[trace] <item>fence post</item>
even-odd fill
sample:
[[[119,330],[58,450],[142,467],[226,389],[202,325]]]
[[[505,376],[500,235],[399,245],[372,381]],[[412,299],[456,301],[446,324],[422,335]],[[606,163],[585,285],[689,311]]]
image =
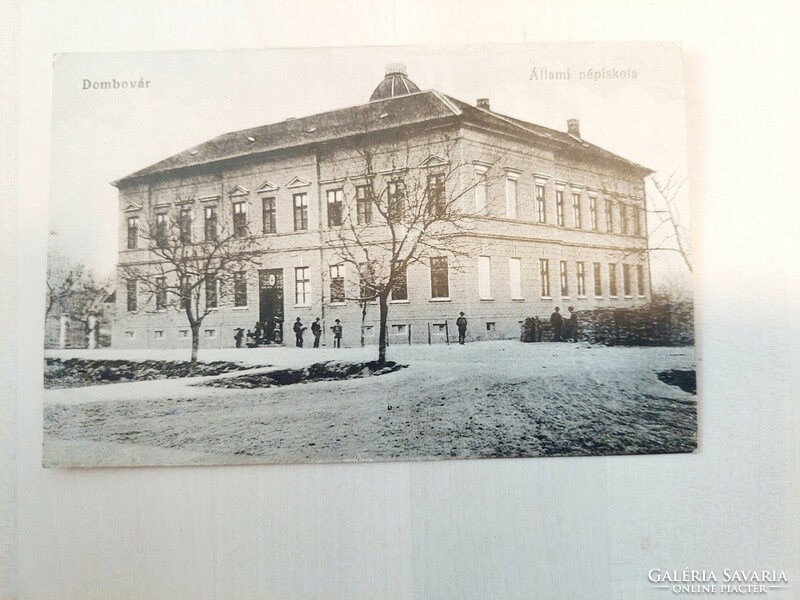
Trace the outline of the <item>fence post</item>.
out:
[[[413,324],[409,323],[408,330],[408,344],[411,345],[412,341],[412,330],[411,332],[412,325]]]
[[[448,322],[449,321],[445,320],[445,324],[446,342],[448,346],[449,344],[449,329]]]

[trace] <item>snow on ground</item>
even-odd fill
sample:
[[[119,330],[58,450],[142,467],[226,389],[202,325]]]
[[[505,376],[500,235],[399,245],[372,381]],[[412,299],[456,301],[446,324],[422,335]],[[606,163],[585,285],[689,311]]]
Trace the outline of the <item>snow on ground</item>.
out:
[[[696,397],[658,380],[657,372],[669,369],[694,370],[694,348],[645,348],[593,347],[583,344],[523,344],[514,340],[454,345],[391,346],[387,357],[410,367],[379,377],[309,383],[262,389],[225,389],[190,385],[206,378],[138,382],[45,391],[45,465],[50,466],[115,466],[145,464],[212,464],[346,461],[688,452],[696,447]],[[376,358],[376,347],[360,349],[306,348],[200,349],[200,361],[228,360],[272,368],[295,368],[330,359],[364,361]],[[186,360],[187,350],[101,350],[45,351],[48,357]]]

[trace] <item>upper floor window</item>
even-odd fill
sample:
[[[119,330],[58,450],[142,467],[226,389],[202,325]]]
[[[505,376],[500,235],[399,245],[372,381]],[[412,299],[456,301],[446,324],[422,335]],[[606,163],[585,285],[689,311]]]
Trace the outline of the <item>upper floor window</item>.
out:
[[[446,213],[447,207],[445,196],[445,173],[433,173],[428,176],[427,196],[428,194],[428,211],[430,215],[437,217],[444,217]]]
[[[548,259],[540,259],[539,263],[540,265],[540,270],[541,296],[544,298],[549,298],[551,294],[550,293],[550,284],[549,261]]]
[[[546,223],[545,185],[540,184],[536,184],[535,189],[536,207],[537,221],[540,223]]]
[[[308,210],[307,193],[299,193],[293,195],[294,215],[294,231],[303,231],[308,229]]]
[[[339,264],[330,266],[330,303],[341,303],[345,302],[345,264]]]
[[[274,197],[264,197],[262,200],[262,230],[264,234],[276,233],[276,201]]]
[[[560,261],[560,279],[561,297],[568,297],[569,295],[568,274],[566,261]]]
[[[135,278],[127,279],[126,285],[127,297],[127,308],[128,312],[133,312],[137,311],[138,307],[138,282]]]
[[[127,249],[134,249],[138,248],[139,226],[139,216],[128,217],[127,224]]]
[[[244,201],[241,201],[233,203],[233,232],[235,237],[243,237],[247,235],[247,203]]]
[[[556,207],[557,225],[563,227],[565,223],[564,212],[564,195],[563,190],[556,190]]]
[[[484,167],[476,167],[474,172],[475,192],[475,204],[476,212],[481,212],[485,209],[487,201],[487,175],[486,177],[487,169]]]
[[[405,183],[400,180],[388,182],[387,190],[388,218],[390,223],[396,223],[402,220],[405,213],[406,205],[406,190]]]
[[[357,216],[357,223],[360,225],[367,225],[371,223],[372,219],[372,189],[370,185],[356,186]]]
[[[163,247],[167,245],[168,223],[168,217],[166,213],[157,213],[155,217],[155,223],[156,227],[155,236],[156,245],[159,247]]]
[[[633,209],[634,223],[634,232],[636,236],[642,236],[642,209],[636,205]]]
[[[430,260],[431,276],[431,294],[432,298],[449,298],[449,281],[448,262],[447,257],[432,257]]]
[[[179,223],[180,239],[182,244],[192,244],[192,210],[189,208],[182,208],[179,213]]]
[[[577,230],[578,229],[582,228],[581,205],[581,198],[579,193],[573,193],[572,196],[573,220],[574,226]]]
[[[598,228],[598,222],[597,199],[595,196],[589,196],[589,203],[590,225],[591,230],[596,231]]]
[[[327,190],[327,200],[328,228],[342,226],[343,189],[341,189]]]
[[[613,208],[612,200],[606,199],[604,202],[604,211],[606,231],[609,232],[613,232],[613,223],[612,206]]]
[[[391,296],[393,301],[403,301],[408,300],[408,292],[407,269],[398,265],[395,268],[393,283],[391,290]]]
[[[620,220],[620,226],[622,234],[627,235],[629,230],[629,212],[627,203],[619,202]]]
[[[204,209],[204,237],[206,242],[213,242],[217,241],[218,231],[218,223],[217,210],[216,206],[206,206]]]
[[[505,184],[506,192],[506,216],[513,219],[517,217],[517,176],[510,174],[506,176]]]

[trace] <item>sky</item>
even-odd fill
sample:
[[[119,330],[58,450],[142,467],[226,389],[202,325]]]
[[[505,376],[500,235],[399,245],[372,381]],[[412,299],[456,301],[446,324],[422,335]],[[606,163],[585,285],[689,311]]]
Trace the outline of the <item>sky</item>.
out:
[[[101,275],[112,275],[116,261],[118,212],[117,191],[110,182],[220,134],[367,102],[373,90],[383,78],[386,63],[405,63],[409,78],[422,89],[435,89],[470,103],[487,96],[494,111],[556,129],[566,130],[566,119],[579,118],[582,138],[656,171],[656,178],[665,179],[674,172],[679,180],[687,177],[686,135],[681,56],[677,45],[653,43],[595,43],[591,44],[525,44],[457,46],[378,47],[85,54],[62,54],[54,57],[50,198],[50,243]],[[651,260],[654,282],[686,274],[676,254],[654,253]],[[131,89],[84,89],[86,82],[113,81],[149,82]],[[677,199],[682,224],[689,226],[688,183]],[[549,80],[544,73],[568,70],[570,79]],[[598,70],[613,75],[597,79]]]

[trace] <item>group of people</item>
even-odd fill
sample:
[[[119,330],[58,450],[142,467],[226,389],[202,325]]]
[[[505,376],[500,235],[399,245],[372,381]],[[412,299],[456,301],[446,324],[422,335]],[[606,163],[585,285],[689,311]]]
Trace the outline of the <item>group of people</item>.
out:
[[[559,307],[555,307],[554,311],[550,317],[550,323],[553,330],[553,342],[568,341],[577,342],[577,314],[572,306],[568,306],[569,315],[566,320],[561,314]]]
[[[234,337],[237,349],[241,347],[245,337],[253,342],[248,341],[248,345],[256,346],[282,342],[282,320],[275,318],[270,318],[263,322],[257,321],[254,326],[253,330],[248,329],[245,335],[243,328],[237,328]]]
[[[304,333],[307,328],[303,324],[300,317],[297,317],[293,327],[296,339],[296,346],[302,348],[304,344]],[[322,333],[322,327],[318,316],[311,325],[311,331],[314,338],[313,347],[320,348],[320,340]],[[342,339],[343,329],[340,320],[336,318],[335,325],[331,327],[334,337],[334,348],[340,348]]]

